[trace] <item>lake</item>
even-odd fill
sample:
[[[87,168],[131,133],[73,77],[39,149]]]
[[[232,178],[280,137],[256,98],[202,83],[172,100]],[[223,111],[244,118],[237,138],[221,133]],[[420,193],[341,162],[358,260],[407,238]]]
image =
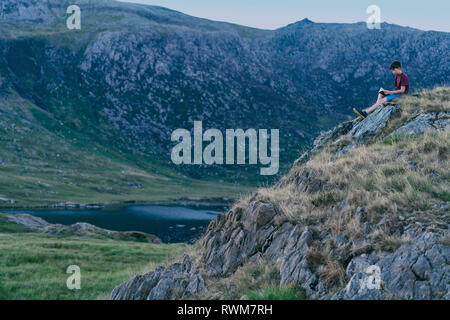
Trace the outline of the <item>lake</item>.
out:
[[[27,213],[41,218],[51,223],[56,224],[70,225],[79,222],[86,222],[101,228],[117,231],[139,231],[156,235],[164,242],[168,243],[177,242],[188,242],[197,239],[205,230],[211,220],[215,219],[218,213],[224,211],[226,207],[193,207],[177,206],[155,205],[129,205],[131,206],[113,207],[107,207],[99,209],[30,209],[2,210],[9,213]]]

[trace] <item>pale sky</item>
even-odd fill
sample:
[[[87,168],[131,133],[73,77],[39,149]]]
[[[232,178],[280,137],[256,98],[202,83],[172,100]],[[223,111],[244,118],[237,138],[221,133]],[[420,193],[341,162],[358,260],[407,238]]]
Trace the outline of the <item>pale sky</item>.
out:
[[[194,16],[214,20],[230,22],[265,29],[275,29],[300,20],[306,17],[315,22],[358,22],[367,20],[366,8],[370,5],[378,5],[381,10],[381,21],[404,26],[408,26],[424,30],[433,30],[450,32],[450,0],[444,0],[345,0],[119,0],[121,1],[162,6]]]

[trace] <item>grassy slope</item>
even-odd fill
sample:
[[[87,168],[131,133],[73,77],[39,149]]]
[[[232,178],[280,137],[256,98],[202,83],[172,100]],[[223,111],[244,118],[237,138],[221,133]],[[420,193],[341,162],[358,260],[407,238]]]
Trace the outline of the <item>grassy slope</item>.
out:
[[[153,269],[158,265],[165,264],[179,257],[190,246],[183,244],[156,244],[105,239],[84,238],[71,236],[48,235],[31,232],[25,227],[6,221],[5,215],[0,215],[0,299],[107,299],[112,289],[117,285],[129,279],[137,273],[143,273]],[[81,269],[81,290],[67,290],[66,281],[69,275],[65,271],[69,265],[78,265]]]
[[[117,201],[159,201],[184,196],[200,196],[204,197],[233,196],[250,189],[249,187],[211,181],[203,181],[181,176],[160,162],[136,153],[125,153],[85,139],[83,135],[62,125],[48,113],[15,94],[9,93],[0,98],[1,106],[0,110],[0,206],[10,205],[10,202],[2,199],[14,200],[15,206],[32,205],[45,205],[63,202],[88,203],[109,203]]]

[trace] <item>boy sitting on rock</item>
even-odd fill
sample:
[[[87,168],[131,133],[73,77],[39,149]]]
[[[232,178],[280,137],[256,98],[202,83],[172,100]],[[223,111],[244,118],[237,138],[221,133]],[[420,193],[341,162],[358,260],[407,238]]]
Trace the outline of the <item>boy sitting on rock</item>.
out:
[[[363,118],[367,117],[371,113],[377,108],[381,105],[392,100],[408,94],[410,85],[408,76],[402,71],[402,67],[400,61],[395,61],[390,65],[390,69],[395,77],[394,85],[396,90],[391,91],[380,89],[377,101],[374,105],[364,110],[359,110],[353,107],[353,111],[359,116]]]

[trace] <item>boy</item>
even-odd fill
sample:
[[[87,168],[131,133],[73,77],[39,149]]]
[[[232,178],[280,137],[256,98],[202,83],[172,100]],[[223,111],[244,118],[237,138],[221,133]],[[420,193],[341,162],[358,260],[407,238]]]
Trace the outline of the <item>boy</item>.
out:
[[[406,74],[402,71],[402,67],[400,61],[395,61],[390,65],[390,69],[395,76],[394,87],[395,85],[395,90],[393,91],[384,90],[379,92],[378,99],[376,103],[372,106],[364,110],[357,110],[355,107],[353,110],[356,114],[364,119],[378,107],[383,104],[392,100],[408,94],[410,85],[409,80]]]

